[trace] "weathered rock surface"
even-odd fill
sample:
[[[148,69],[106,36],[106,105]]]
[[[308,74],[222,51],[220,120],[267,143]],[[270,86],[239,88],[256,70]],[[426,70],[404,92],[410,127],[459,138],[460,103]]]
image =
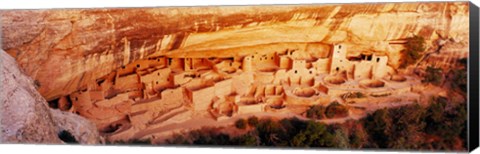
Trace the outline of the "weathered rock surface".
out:
[[[35,79],[41,93],[48,101],[80,89],[87,84],[121,66],[134,60],[143,58],[153,53],[164,51],[193,52],[217,49],[217,50],[286,42],[321,42],[327,44],[341,42],[354,44],[351,49],[361,50],[388,51],[390,59],[397,59],[401,48],[388,46],[388,41],[415,35],[424,36],[429,43],[441,36],[468,41],[468,23],[468,2],[436,3],[409,3],[325,5],[265,6],[194,7],[115,9],[97,9],[1,11],[3,49],[15,58],[28,75]]]
[[[78,115],[67,112],[65,112],[57,110],[50,110],[53,121],[57,128],[57,130],[65,130],[71,133],[79,143],[84,144],[97,144],[101,143],[101,141],[97,130],[94,124],[86,119]]]
[[[95,126],[90,122],[77,115],[56,110],[50,109],[45,100],[37,91],[34,86],[34,82],[20,69],[13,58],[4,51],[0,51],[1,71],[0,77],[1,85],[0,126],[0,143],[33,143],[58,144],[64,142],[59,138],[58,133],[63,130],[70,132],[80,144],[99,144],[99,136]]]

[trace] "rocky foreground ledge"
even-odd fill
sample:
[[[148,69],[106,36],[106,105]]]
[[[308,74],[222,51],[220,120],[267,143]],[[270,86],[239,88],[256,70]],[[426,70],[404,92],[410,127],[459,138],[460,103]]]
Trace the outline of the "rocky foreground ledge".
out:
[[[47,102],[38,92],[35,87],[32,79],[27,76],[18,66],[14,58],[13,58],[4,51],[0,51],[1,72],[0,77],[1,84],[0,107],[0,143],[31,143],[56,144],[69,143],[92,144],[99,144],[101,139],[94,124],[83,118],[74,114],[51,109],[47,106]]]

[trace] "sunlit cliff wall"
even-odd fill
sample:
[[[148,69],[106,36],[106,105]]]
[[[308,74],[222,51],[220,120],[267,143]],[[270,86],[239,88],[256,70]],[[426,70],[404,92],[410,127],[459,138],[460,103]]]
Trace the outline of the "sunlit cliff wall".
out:
[[[232,47],[289,42],[321,42],[327,44],[344,42],[353,44],[350,49],[361,50],[387,51],[391,59],[398,59],[398,51],[402,48],[388,45],[388,41],[404,38],[414,35],[422,35],[430,43],[442,36],[462,42],[468,41],[468,2],[456,2],[454,3],[381,3],[333,5],[250,6],[151,8],[107,9],[86,9],[20,10],[1,11],[2,41],[2,48],[15,58],[28,75],[35,79],[40,93],[48,100],[73,92],[90,82],[131,61],[143,58],[153,53],[179,49],[224,49]]]

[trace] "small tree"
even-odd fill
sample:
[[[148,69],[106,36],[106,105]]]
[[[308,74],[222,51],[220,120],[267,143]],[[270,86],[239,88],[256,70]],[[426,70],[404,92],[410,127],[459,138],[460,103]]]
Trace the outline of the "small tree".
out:
[[[460,89],[462,92],[466,93],[467,91],[468,82],[467,81],[467,70],[465,69],[461,69],[459,70],[452,70],[453,76],[453,82],[451,82],[451,85],[452,87]]]
[[[242,135],[232,139],[233,140],[232,142],[237,145],[248,146],[256,146],[258,145],[258,141],[256,136],[252,134],[246,134]]]
[[[346,107],[342,105],[337,102],[333,102],[326,108],[325,113],[326,117],[329,118],[340,117],[344,117],[348,116],[348,109]]]
[[[274,146],[279,145],[284,143],[281,143],[287,141],[285,140],[280,140],[282,139],[278,138],[287,133],[278,122],[276,122],[270,119],[263,119],[265,120],[260,120],[258,125],[254,128],[257,128],[255,129],[259,138],[260,144],[264,146]]]
[[[365,135],[361,133],[365,133],[360,131],[362,130],[354,129],[356,130],[351,131],[349,138],[350,144],[350,148],[359,148],[364,147],[362,146],[366,143],[365,139]]]
[[[256,126],[259,122],[258,118],[254,116],[250,117],[248,119],[248,124],[251,126]]]
[[[334,135],[334,139],[335,147],[339,148],[346,149],[350,148],[350,141],[349,137],[345,131],[346,130],[340,129],[336,129]]]
[[[315,106],[311,106],[306,112],[306,116],[309,118],[316,119],[324,119],[325,117],[324,112],[325,114],[325,107],[324,107],[321,105],[313,105]]]
[[[393,121],[389,115],[388,109],[384,108],[386,109],[381,109],[376,111],[372,114],[369,114],[365,119],[364,124],[367,131],[369,135],[369,137],[373,142],[374,144],[380,148],[388,148],[389,134],[391,134],[392,122]]]
[[[415,36],[407,38],[407,43],[404,45],[405,49],[401,51],[401,55],[402,57],[400,66],[403,68],[407,67],[409,65],[416,63],[417,60],[420,59],[423,52],[424,50],[425,52],[425,40],[423,37],[419,36]]]
[[[244,119],[238,119],[235,123],[236,128],[241,129],[245,129],[247,125],[247,121]]]
[[[426,70],[426,75],[423,81],[421,82],[431,83],[435,85],[439,85],[441,83],[442,79],[442,72],[443,72],[441,68],[437,68],[429,66],[428,66]]]
[[[348,92],[350,93],[346,93],[340,96],[344,99],[353,98],[363,98],[366,96],[361,92],[350,92],[352,93]]]
[[[307,124],[306,128],[301,131],[296,135],[292,138],[290,145],[296,147],[331,147],[335,145],[335,138],[334,134],[333,134],[328,131],[328,126],[322,123],[320,123],[312,121],[308,121]]]

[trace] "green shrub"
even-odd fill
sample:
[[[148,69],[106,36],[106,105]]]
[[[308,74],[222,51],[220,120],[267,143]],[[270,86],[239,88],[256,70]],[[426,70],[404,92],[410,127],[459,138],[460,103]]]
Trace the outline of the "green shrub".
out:
[[[364,119],[365,127],[368,133],[371,140],[380,148],[387,148],[388,146],[388,141],[390,140],[389,135],[391,130],[392,124],[392,120],[388,113],[389,110],[385,109],[381,109],[376,111],[372,114],[370,114]]]
[[[253,116],[248,118],[248,122],[249,126],[255,126],[259,123],[259,119],[257,117]]]
[[[255,130],[258,136],[261,145],[266,146],[277,146],[284,145],[289,141],[287,137],[283,137],[288,134],[288,130],[283,129],[283,127],[276,121],[274,121],[270,119],[263,119],[265,120],[260,120],[258,125],[257,125]]]
[[[349,137],[345,132],[343,129],[336,129],[334,134],[334,142],[336,143],[335,146],[337,148],[341,148],[346,149],[350,148],[350,141]]]
[[[230,145],[232,144],[230,136],[226,134],[222,133],[218,134],[209,132],[211,133],[204,133],[195,138],[194,139],[192,143],[196,145]]]
[[[242,135],[238,137],[236,137],[232,139],[234,141],[232,141],[235,145],[250,146],[256,146],[258,145],[258,141],[256,135],[249,134],[246,134]]]
[[[182,145],[182,144],[186,145],[190,144],[186,137],[183,135],[178,134],[174,134],[171,139],[167,139],[166,142],[169,144],[175,144]]]
[[[401,51],[401,60],[400,67],[404,68],[408,66],[417,62],[417,60],[421,58],[421,56],[425,50],[425,40],[423,37],[419,36],[414,36],[406,39],[407,41],[408,42],[404,45],[405,49]]]
[[[131,139],[127,141],[121,141],[107,142],[107,144],[117,144],[132,145],[150,145],[153,143],[148,139]]]
[[[346,107],[342,105],[337,102],[333,102],[326,108],[325,113],[326,117],[329,118],[340,117],[344,117],[348,116],[348,109]]]
[[[360,148],[365,144],[365,140],[363,135],[361,134],[359,130],[353,130],[355,131],[351,131],[351,133],[349,137],[350,145],[351,148]]]
[[[423,80],[421,81],[427,83],[431,83],[435,85],[439,85],[441,83],[443,76],[443,72],[441,68],[437,68],[429,66],[428,66],[426,70],[426,74]]]
[[[306,116],[309,118],[316,119],[324,119],[325,117],[324,112],[325,114],[325,107],[321,105],[315,105],[311,106],[306,112]]]
[[[466,121],[467,119],[465,103],[450,103],[448,99],[443,97],[435,97],[431,99],[430,106],[424,107],[417,104],[403,106],[396,108],[380,109],[359,120],[348,121],[341,124],[326,124],[312,120],[307,121],[296,118],[287,118],[279,120],[274,120],[266,118],[260,120],[255,117],[251,117],[247,119],[240,119],[236,121],[235,126],[241,129],[251,125],[251,121],[256,121],[255,129],[248,130],[246,133],[235,137],[231,137],[227,134],[218,133],[218,129],[211,128],[202,130],[192,131],[187,135],[176,138],[170,143],[206,145],[233,145],[256,146],[326,147],[351,148],[383,148],[407,150],[457,150],[461,142],[464,149],[467,145]],[[334,101],[326,108],[319,105],[312,106],[310,116],[316,115],[315,109],[326,111],[327,115],[338,117],[338,111],[346,111],[346,107]]]
[[[244,119],[238,119],[235,123],[236,128],[241,129],[245,129],[247,126],[247,121]]]
[[[364,98],[365,96],[366,95],[360,92],[350,92],[352,93],[348,92],[350,93],[346,93],[340,96],[345,99],[352,98]]]
[[[291,142],[291,146],[298,147],[331,147],[335,146],[336,143],[334,134],[330,133],[328,130],[328,126],[322,123],[320,123],[312,121],[308,121],[305,129],[301,130],[298,134],[293,137]]]
[[[452,70],[453,76],[453,82],[451,82],[451,85],[452,87],[460,89],[462,92],[466,93],[467,91],[467,84],[468,86],[467,77],[467,70],[465,69],[462,69],[458,70]]]
[[[466,125],[467,116],[466,111],[466,107],[465,103],[458,105],[452,107],[451,101],[450,103],[447,98],[443,97],[433,97],[431,100],[431,105],[427,109],[427,113],[425,119],[427,124],[425,130],[426,133],[434,135],[440,136],[448,140],[451,140],[460,135]]]

